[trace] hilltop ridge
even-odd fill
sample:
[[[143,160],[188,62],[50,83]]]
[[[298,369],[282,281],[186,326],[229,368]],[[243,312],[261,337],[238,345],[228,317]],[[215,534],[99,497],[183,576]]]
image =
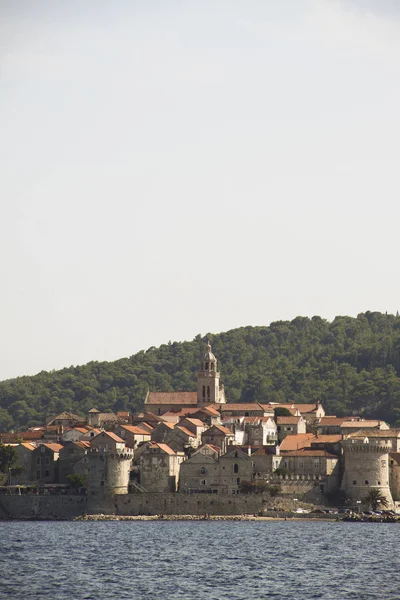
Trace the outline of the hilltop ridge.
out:
[[[320,399],[329,414],[343,415],[356,413],[367,417],[384,419],[392,424],[400,425],[400,316],[367,311],[355,317],[338,316],[330,322],[320,317],[297,317],[291,321],[276,321],[267,326],[243,327],[219,334],[198,335],[192,342],[171,342],[139,352],[130,357],[110,362],[95,362],[0,382],[0,431],[37,425],[58,412],[68,410],[82,415],[93,406],[104,412],[123,410],[137,411],[142,408],[147,391],[196,391],[196,375],[206,339],[210,339],[217,356],[228,402],[314,402]]]

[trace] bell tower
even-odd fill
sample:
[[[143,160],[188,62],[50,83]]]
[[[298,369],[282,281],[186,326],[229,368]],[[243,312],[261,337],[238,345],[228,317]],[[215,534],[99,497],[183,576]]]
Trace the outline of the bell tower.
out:
[[[224,395],[220,393],[220,387],[219,383],[220,379],[220,375],[217,369],[217,360],[212,352],[211,345],[208,341],[207,350],[203,357],[197,379],[197,401],[198,405],[213,404],[224,402]]]

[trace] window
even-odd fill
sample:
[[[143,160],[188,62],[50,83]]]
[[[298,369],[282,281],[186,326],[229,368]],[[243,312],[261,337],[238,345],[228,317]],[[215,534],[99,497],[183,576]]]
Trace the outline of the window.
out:
[[[235,463],[234,466],[234,473],[238,473],[239,469],[239,467],[237,463]]]
[[[205,467],[201,467],[200,472],[202,475],[206,474],[206,470]]]
[[[205,386],[203,386],[203,388],[202,393],[204,399],[205,397]]]
[[[357,484],[356,480],[353,480],[352,484],[355,485]]]
[[[45,459],[45,464],[48,465],[50,464],[50,459],[51,458],[47,457]]]
[[[234,452],[236,453],[234,455],[236,459],[238,456],[238,452]]]
[[[205,486],[206,484],[206,480],[202,480],[201,482],[202,483],[200,484]]]
[[[209,399],[210,397],[210,386],[207,386],[207,395]]]
[[[214,369],[214,365],[212,362],[210,366],[211,371],[215,370]]]
[[[205,364],[205,370],[208,370],[209,367],[209,363],[207,361]]]
[[[240,479],[238,476],[237,481],[237,485],[241,484],[240,483]]]
[[[364,485],[369,485],[369,481],[367,480],[366,479],[364,483],[366,484]]]
[[[104,485],[104,481],[101,481],[100,484],[103,488]]]
[[[50,475],[50,471],[49,470],[45,470],[45,477],[49,477]]]
[[[40,479],[40,471],[36,471],[36,478],[39,479]]]
[[[36,465],[40,465],[41,461],[40,457],[37,457],[36,460]]]
[[[385,468],[386,466],[386,460],[381,460],[381,467]]]

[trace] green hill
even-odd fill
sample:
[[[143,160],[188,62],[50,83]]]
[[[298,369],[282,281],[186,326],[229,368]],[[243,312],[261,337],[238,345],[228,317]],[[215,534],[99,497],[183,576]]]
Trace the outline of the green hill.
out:
[[[340,316],[329,322],[317,316],[312,318],[298,317],[291,321],[281,321],[258,327],[244,327],[216,335],[198,336],[191,342],[169,343],[158,348],[153,347],[127,358],[111,362],[92,362],[84,365],[0,382],[0,431],[25,427],[43,423],[46,418],[66,409],[81,415],[94,406],[103,411],[136,410],[142,408],[147,389],[155,391],[196,390],[196,374],[207,337],[211,340],[229,402],[269,401],[280,402],[308,402],[320,400],[329,414],[360,414],[400,424],[400,316],[367,311],[356,318]]]

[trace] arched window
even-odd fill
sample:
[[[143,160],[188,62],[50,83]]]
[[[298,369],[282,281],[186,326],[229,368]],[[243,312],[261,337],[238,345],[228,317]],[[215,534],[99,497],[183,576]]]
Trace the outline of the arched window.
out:
[[[209,367],[209,363],[207,361],[205,364],[205,370],[207,371]]]
[[[209,399],[210,397],[210,386],[207,386],[207,395]]]
[[[203,386],[203,398],[205,398],[205,386]]]
[[[206,470],[205,467],[201,467],[200,472],[203,476],[204,475],[206,474]]]
[[[234,473],[238,473],[239,469],[239,466],[236,462],[234,465]]]
[[[240,478],[237,478],[237,485],[241,484],[240,483]]]
[[[213,371],[214,369],[214,365],[212,362],[210,365],[210,370]]]

